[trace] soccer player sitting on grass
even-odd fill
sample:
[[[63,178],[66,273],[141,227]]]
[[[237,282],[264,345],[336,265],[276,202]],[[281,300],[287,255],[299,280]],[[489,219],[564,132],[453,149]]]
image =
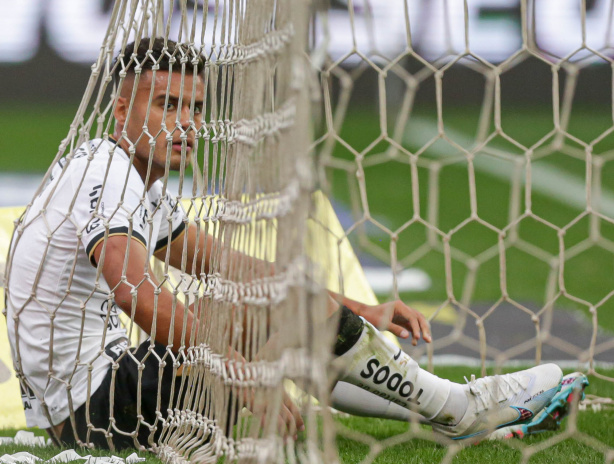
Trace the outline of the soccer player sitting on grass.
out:
[[[201,275],[200,262],[208,273],[213,241],[184,218],[173,197],[163,193],[162,180],[167,166],[172,170],[181,170],[183,151],[187,161],[193,154],[196,132],[203,122],[203,57],[187,60],[183,76],[179,62],[172,67],[168,56],[189,50],[171,41],[142,39],[137,47],[129,43],[115,74],[125,68],[126,74],[114,104],[115,130],[112,137],[88,141],[54,166],[51,177],[14,234],[8,266],[7,313],[10,343],[23,389],[23,399],[28,426],[47,428],[59,441],[72,445],[78,440],[99,446],[121,448],[152,444],[156,438],[151,429],[167,412],[175,373],[170,357],[161,371],[159,361],[170,347],[176,353],[190,343],[195,316],[158,282],[148,264],[152,255],[183,271],[190,275]],[[432,375],[384,337],[375,327],[389,330],[401,337],[430,342],[428,323],[422,315],[399,301],[370,307],[331,293],[329,312],[341,310],[335,360],[350,395],[366,392],[419,414],[436,430],[452,438],[465,438],[530,419],[546,405],[560,388],[561,370],[551,363],[508,375],[488,377],[462,385]],[[130,352],[126,331],[119,323],[119,309],[132,316],[137,324],[154,337]],[[281,413],[291,436],[304,424],[296,406],[286,398]],[[386,415],[385,411],[373,410],[374,415]]]

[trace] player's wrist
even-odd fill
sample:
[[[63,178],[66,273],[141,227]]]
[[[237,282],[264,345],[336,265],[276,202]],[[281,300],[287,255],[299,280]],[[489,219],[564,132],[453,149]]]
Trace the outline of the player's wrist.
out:
[[[367,314],[370,307],[368,305],[361,303],[356,303],[353,308],[350,308],[356,315],[364,318],[366,314]]]

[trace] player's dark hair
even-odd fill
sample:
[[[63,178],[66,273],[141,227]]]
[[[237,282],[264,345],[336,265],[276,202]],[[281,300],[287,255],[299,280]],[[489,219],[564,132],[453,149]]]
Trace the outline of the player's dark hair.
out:
[[[114,62],[115,67],[113,75],[116,85],[120,80],[120,74],[123,69],[128,73],[134,73],[137,66],[142,70],[152,69],[154,65],[158,64],[158,69],[167,71],[171,70],[180,72],[182,68],[181,60],[185,57],[187,57],[185,64],[186,74],[192,74],[195,68],[197,68],[197,74],[201,74],[205,66],[205,58],[196,50],[188,45],[159,37],[153,39],[146,37],[138,41],[138,47],[134,41],[126,45],[125,49],[118,54]]]

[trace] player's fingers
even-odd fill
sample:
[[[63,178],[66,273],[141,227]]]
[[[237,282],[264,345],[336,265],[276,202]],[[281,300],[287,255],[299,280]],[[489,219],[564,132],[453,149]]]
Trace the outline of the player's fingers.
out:
[[[301,414],[298,408],[295,404],[290,398],[287,394],[284,394],[284,404],[293,416],[296,427],[298,431],[303,431],[305,427],[304,426],[304,422]]]
[[[286,437],[290,436],[297,440],[297,434],[292,418],[291,420],[292,415],[288,411],[283,405],[276,419],[278,433],[282,436]],[[261,412],[260,426],[265,429],[267,422],[267,414]]]
[[[422,330],[423,338],[429,344],[432,340],[432,338],[430,330],[430,326],[428,321],[421,313],[420,316],[421,316],[419,320],[420,326]]]
[[[408,338],[411,331],[414,335],[414,346],[415,344],[415,326],[411,324],[415,318],[412,310],[399,300],[396,300],[394,307],[395,313],[392,320],[389,324],[389,330],[399,337],[402,338]],[[395,330],[391,329],[395,325]]]
[[[277,416],[277,430],[279,434],[283,436],[287,436],[288,434],[288,428],[285,415],[283,410],[281,410]],[[262,426],[264,427],[265,425],[264,416]]]
[[[395,310],[393,318],[394,322],[400,324],[405,325],[407,329],[411,329],[410,321],[416,318],[416,311],[409,307],[398,299],[395,303],[394,311]]]
[[[415,313],[409,318],[409,323],[410,329],[412,333],[412,345],[416,346],[419,339],[420,339],[421,333],[421,329],[420,324],[418,320],[419,312],[417,316]]]
[[[401,326],[397,324],[391,322],[386,329],[398,337],[405,339],[409,337],[410,333],[408,330]]]
[[[292,436],[296,437],[297,432],[297,428],[294,416],[290,410],[286,406],[282,404],[280,410],[279,416],[282,421],[284,425],[280,431],[285,435]]]
[[[422,313],[405,305],[402,301],[398,300],[395,307],[397,316],[398,316],[396,322],[401,324],[411,331],[413,335],[412,342],[415,346],[420,338],[420,334],[424,338],[426,342],[430,342],[431,340],[430,328],[428,322]]]
[[[288,436],[286,423],[284,419],[280,413],[277,418],[277,426],[278,432],[280,435],[285,437]]]

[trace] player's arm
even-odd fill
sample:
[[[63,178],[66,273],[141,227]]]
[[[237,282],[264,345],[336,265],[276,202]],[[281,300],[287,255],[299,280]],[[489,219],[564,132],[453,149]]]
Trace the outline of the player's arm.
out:
[[[201,272],[209,273],[209,265],[213,248],[216,241],[211,235],[207,235],[203,230],[198,228],[195,223],[189,223],[177,237],[172,240],[170,244],[156,251],[153,256],[162,261],[166,262],[170,265],[191,275],[200,275]]]
[[[164,262],[168,259],[168,263],[172,266],[188,274],[200,276],[201,272],[208,273],[210,268],[210,263],[213,251],[220,246],[218,243],[219,239],[207,234],[198,228],[196,224],[191,223],[184,228],[183,232],[171,241],[170,245],[155,251],[154,256]],[[248,260],[253,277],[261,277],[267,275],[272,275],[274,271],[274,264],[260,259],[249,256],[239,251],[233,250],[230,260]]]
[[[356,314],[363,317],[380,330],[388,330],[402,338],[408,338],[412,334],[412,344],[416,345],[421,337],[427,342],[431,341],[429,325],[425,317],[418,311],[408,306],[399,300],[374,306],[364,304],[337,293],[329,291],[329,315],[338,310],[341,305],[346,306]],[[216,239],[199,230],[192,222],[181,235],[171,242],[169,249],[165,248],[158,251],[154,256],[165,261],[168,254],[169,264],[190,274],[200,274],[201,270],[208,272],[213,247]],[[272,264],[255,258],[250,257],[251,263],[256,275],[271,274],[273,270]],[[233,251],[238,256],[244,256],[241,252]]]
[[[93,255],[97,266],[102,266],[102,274],[114,295],[115,302],[125,313],[134,318],[135,323],[151,335],[157,342],[167,346],[171,345],[174,352],[185,346],[189,346],[195,316],[173,294],[157,282],[150,267],[146,248],[139,240],[123,235],[112,235],[96,246]],[[137,297],[133,306],[133,296]]]
[[[134,313],[134,321],[154,338],[157,342],[167,346],[172,344],[172,349],[176,352],[183,346],[189,346],[194,320],[192,312],[167,290],[157,282],[149,265],[147,250],[139,240],[122,235],[108,237],[106,241],[97,246],[93,255],[97,264],[102,266],[102,274],[114,294],[116,304],[131,317]],[[302,418],[296,406],[285,395],[280,414],[280,421],[287,433],[293,435],[304,427]],[[243,360],[242,356],[232,350],[230,356],[236,360]],[[136,292],[136,304],[133,306],[133,292]],[[104,260],[100,260],[104,249]],[[188,237],[190,240],[190,232],[188,228]]]

